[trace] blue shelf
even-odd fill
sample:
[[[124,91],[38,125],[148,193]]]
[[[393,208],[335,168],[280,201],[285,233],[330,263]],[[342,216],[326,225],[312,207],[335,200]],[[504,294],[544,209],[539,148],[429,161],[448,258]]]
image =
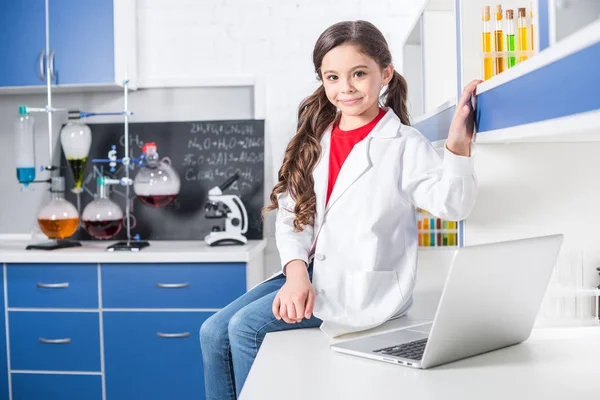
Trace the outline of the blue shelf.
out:
[[[509,128],[520,125],[534,123],[591,111],[600,109],[600,74],[597,68],[600,63],[600,42],[592,45],[503,84],[493,88],[478,95],[478,107],[476,117],[478,132],[483,132]]]
[[[480,84],[477,90],[476,128],[477,132],[476,142],[488,143],[499,142],[541,142],[554,141],[559,142],[600,141],[600,74],[596,71],[600,62],[600,21],[596,21],[552,46],[545,49],[528,60]],[[446,139],[455,109],[453,103],[447,103],[441,107],[417,119],[413,125],[437,146]],[[541,32],[540,41],[547,41],[546,34]]]
[[[419,131],[432,142],[447,139],[449,129],[455,110],[455,105],[453,103],[446,103],[435,111],[418,119],[413,125]]]

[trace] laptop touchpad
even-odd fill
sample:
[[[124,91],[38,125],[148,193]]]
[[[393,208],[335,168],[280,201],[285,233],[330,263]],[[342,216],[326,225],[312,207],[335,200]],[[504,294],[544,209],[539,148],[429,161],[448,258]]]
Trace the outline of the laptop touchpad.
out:
[[[428,333],[414,331],[413,329],[404,329],[370,337],[362,341],[368,347],[367,351],[379,349],[419,340],[428,337]]]

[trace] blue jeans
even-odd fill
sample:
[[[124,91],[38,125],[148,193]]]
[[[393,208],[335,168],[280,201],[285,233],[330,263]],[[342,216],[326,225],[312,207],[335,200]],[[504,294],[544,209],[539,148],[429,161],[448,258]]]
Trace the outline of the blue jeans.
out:
[[[309,320],[303,319],[300,323],[289,324],[282,320],[277,320],[272,313],[272,304],[276,295],[285,282],[286,277],[281,275],[259,285],[243,295],[205,321],[200,328],[200,339],[204,368],[206,396],[206,400],[235,400],[239,395],[260,347],[267,333],[294,329],[319,327],[322,321],[313,316]],[[312,280],[312,265],[309,269],[309,275]]]

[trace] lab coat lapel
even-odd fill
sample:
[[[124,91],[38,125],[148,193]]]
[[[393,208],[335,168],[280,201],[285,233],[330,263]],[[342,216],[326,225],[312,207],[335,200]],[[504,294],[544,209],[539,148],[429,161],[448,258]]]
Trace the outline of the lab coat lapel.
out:
[[[326,214],[336,202],[359,177],[372,166],[369,156],[369,144],[373,137],[367,136],[365,139],[356,144],[344,162],[341,168],[335,183],[325,211]]]

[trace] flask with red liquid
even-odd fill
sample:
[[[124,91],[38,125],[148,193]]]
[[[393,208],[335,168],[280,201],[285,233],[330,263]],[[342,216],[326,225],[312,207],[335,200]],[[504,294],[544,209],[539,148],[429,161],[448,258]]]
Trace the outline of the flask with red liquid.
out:
[[[99,177],[97,181],[97,195],[96,199],[87,205],[83,212],[82,217],[86,231],[93,237],[97,239],[110,239],[117,235],[123,226],[123,213],[120,207],[114,202],[109,199],[109,186],[105,184],[105,177]]]
[[[138,199],[143,203],[154,208],[165,207],[177,197],[180,189],[180,180],[176,171],[172,168],[170,159],[167,157],[160,159],[157,150],[157,145],[153,142],[145,144],[142,149],[145,155],[146,162],[136,176],[133,184],[135,193]]]

